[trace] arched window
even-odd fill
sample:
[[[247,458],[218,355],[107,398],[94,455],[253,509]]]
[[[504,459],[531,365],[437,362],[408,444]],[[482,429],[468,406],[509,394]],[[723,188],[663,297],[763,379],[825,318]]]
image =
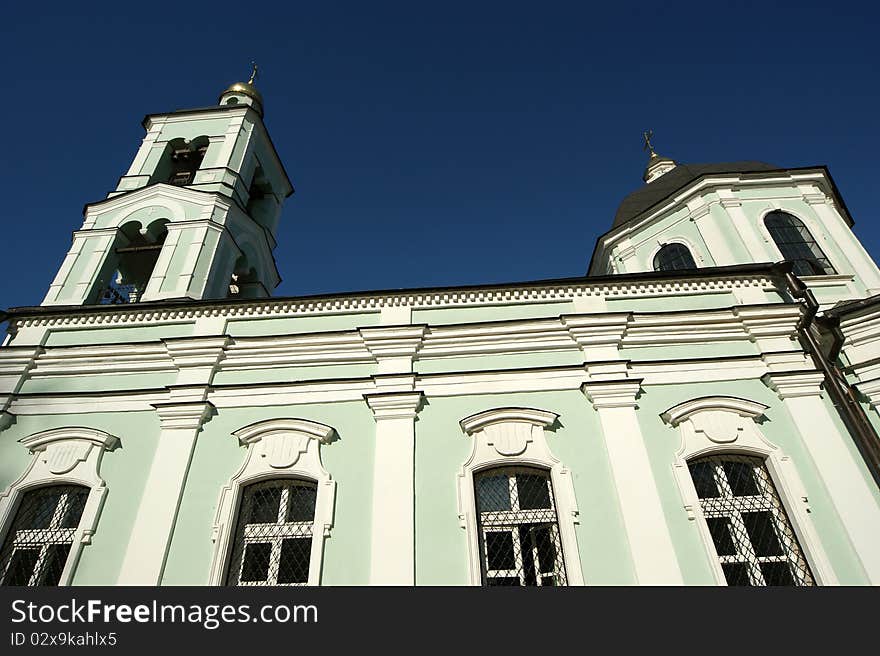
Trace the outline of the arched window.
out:
[[[308,583],[313,542],[317,487],[315,482],[296,479],[277,479],[247,485],[243,490],[227,579],[227,585],[304,585]]]
[[[688,466],[711,537],[727,583],[732,586],[815,586],[814,578],[766,466],[761,458],[751,456],[723,454],[698,458],[690,461]]]
[[[793,263],[793,272],[797,275],[802,276],[834,274],[835,270],[817,243],[801,220],[791,214],[781,211],[774,211],[767,214],[764,220],[767,228],[785,260]]]
[[[68,559],[74,539],[74,534],[79,524],[91,489],[80,485],[56,485],[32,489],[23,494],[0,552],[0,584],[10,586],[57,586]]]
[[[653,266],[655,271],[669,271],[693,269],[697,268],[696,264],[692,255],[689,250],[685,245],[678,243],[670,243],[663,246],[656,254],[653,261]]]
[[[98,277],[96,302],[102,304],[134,303],[140,300],[146,288],[159,257],[162,247],[167,236],[167,219],[161,219],[150,224],[146,229],[142,229],[140,222],[131,222],[120,227],[113,249],[103,268],[104,273]]]
[[[502,467],[477,472],[474,477],[483,580],[484,585],[497,586],[556,586],[567,584],[554,496],[549,471],[526,467]]]

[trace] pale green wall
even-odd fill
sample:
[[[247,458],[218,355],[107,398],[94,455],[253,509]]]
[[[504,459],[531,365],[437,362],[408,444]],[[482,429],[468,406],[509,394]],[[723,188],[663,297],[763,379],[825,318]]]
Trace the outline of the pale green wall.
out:
[[[543,303],[496,306],[462,307],[455,307],[431,309],[421,309],[412,311],[412,323],[418,324],[423,323],[435,325],[474,322],[485,322],[535,318],[556,317],[562,314],[575,313],[574,304],[569,301],[556,303]]]

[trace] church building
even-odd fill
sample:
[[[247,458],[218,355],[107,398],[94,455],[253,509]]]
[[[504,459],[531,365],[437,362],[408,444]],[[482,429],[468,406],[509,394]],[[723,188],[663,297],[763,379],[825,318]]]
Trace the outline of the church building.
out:
[[[585,276],[532,282],[281,297],[271,295],[280,280],[274,256],[291,257],[290,245],[275,243],[283,203],[295,190],[263,122],[264,102],[252,79],[226,88],[214,106],[145,116],[143,141],[112,193],[85,206],[83,222],[40,304],[4,310],[9,333],[0,349],[0,585],[679,585],[880,585],[880,270],[853,232],[854,221],[826,166],[784,168],[757,161],[683,165],[650,150],[643,185],[626,197],[595,247]]]

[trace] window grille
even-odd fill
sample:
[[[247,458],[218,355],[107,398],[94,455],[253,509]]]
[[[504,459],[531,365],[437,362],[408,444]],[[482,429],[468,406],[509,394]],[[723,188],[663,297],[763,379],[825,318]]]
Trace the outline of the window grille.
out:
[[[58,585],[90,491],[87,487],[71,485],[34,488],[23,495],[0,554],[0,583],[9,586],[53,586]]]
[[[732,586],[813,586],[815,582],[765,464],[760,458],[734,455],[723,455],[700,458],[689,463],[689,468],[712,539],[727,583]]]
[[[483,584],[491,586],[566,586],[566,576],[554,497],[549,471],[520,467],[508,467],[488,470],[475,475],[475,485]]]
[[[308,584],[317,489],[315,482],[287,479],[261,482],[247,486],[243,491],[228,578],[227,585],[303,585]]]
[[[772,211],[765,218],[765,224],[784,259],[793,263],[793,271],[796,275],[803,276],[834,274],[835,270],[817,243],[801,220],[790,214],[780,211]]]
[[[655,271],[668,271],[694,269],[697,267],[693,257],[688,248],[682,244],[678,243],[671,243],[662,247],[656,254],[654,258],[653,265]]]

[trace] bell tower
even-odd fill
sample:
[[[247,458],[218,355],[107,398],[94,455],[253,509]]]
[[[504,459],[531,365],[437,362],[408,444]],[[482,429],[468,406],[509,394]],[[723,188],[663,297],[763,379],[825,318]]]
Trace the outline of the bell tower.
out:
[[[105,199],[85,206],[82,228],[74,232],[73,243],[41,305],[77,305],[144,302],[172,298],[207,299],[267,297],[280,281],[273,255],[281,205],[294,190],[263,123],[263,98],[255,86],[256,65],[249,80],[233,84],[222,93],[216,106],[147,115],[142,122],[147,133],[129,168]]]

